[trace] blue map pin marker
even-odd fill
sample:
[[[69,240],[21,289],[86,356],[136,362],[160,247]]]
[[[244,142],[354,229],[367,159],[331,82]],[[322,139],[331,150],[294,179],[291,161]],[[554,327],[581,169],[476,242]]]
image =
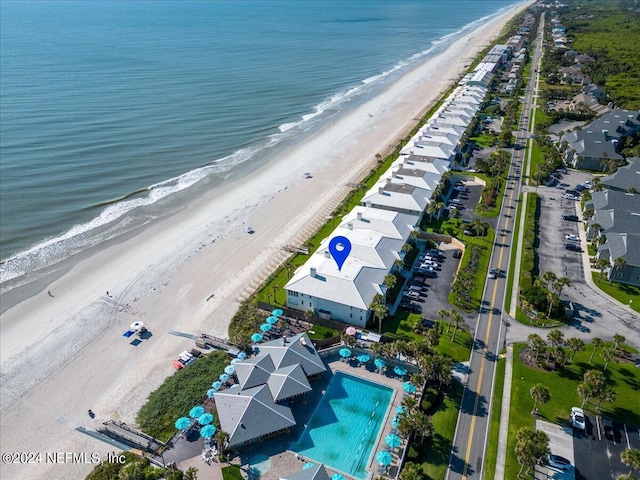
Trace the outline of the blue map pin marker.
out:
[[[336,236],[330,241],[329,246],[329,251],[331,255],[337,263],[338,268],[339,272],[350,253],[352,247],[350,241],[346,237],[342,236]]]

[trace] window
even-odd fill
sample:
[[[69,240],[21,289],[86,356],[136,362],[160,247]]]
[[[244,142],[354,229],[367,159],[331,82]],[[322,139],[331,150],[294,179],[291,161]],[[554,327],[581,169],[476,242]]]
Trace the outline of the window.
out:
[[[300,296],[299,295],[299,292],[293,291],[288,291],[289,296],[296,297]]]
[[[350,317],[351,318],[353,318],[353,314],[351,312]]]
[[[304,301],[301,301],[301,305],[304,305]]]

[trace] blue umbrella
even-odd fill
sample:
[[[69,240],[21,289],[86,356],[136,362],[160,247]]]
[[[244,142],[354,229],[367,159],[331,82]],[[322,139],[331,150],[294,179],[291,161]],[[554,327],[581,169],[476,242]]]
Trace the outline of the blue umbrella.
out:
[[[386,367],[386,363],[383,359],[377,358],[376,358],[374,362],[376,368],[381,369],[382,369]]]
[[[400,421],[400,420],[396,415],[392,420],[392,427],[397,428],[398,428]]]
[[[402,376],[406,375],[407,373],[407,369],[401,366],[396,366],[395,368],[394,366],[394,371],[397,375]]]
[[[194,406],[190,411],[189,413],[190,417],[195,418],[197,418],[204,413],[204,409],[203,407],[198,405],[199,406]]]
[[[271,316],[266,319],[266,323],[272,325],[278,322],[278,321],[277,317],[273,316]]]
[[[199,417],[197,422],[201,425],[206,425],[212,423],[213,419],[213,415],[210,413],[205,413]]]
[[[338,473],[334,473],[330,478],[332,480],[345,480],[345,477],[342,475]]]
[[[212,383],[212,389],[217,390],[219,390],[222,386],[222,382],[218,380]]]
[[[315,464],[311,462],[306,463],[303,467],[303,471],[304,470],[315,467]]]
[[[369,361],[370,360],[370,356],[367,354],[360,354],[357,358],[358,361],[362,363],[365,363]]]
[[[237,359],[242,360],[246,359],[247,355],[246,352],[243,351],[238,354]]]
[[[399,405],[398,407],[397,405],[396,412],[397,414],[402,415],[406,414],[408,411],[407,407],[403,405]]]
[[[233,365],[227,365],[224,370],[225,373],[232,376],[235,371],[235,366]]]
[[[269,323],[265,323],[261,325],[260,328],[261,331],[266,333],[272,329],[272,325],[268,324]]]
[[[251,341],[254,342],[259,342],[263,340],[263,335],[262,335],[259,333],[254,333],[251,337]]]
[[[382,450],[384,451],[378,451],[376,455],[376,460],[379,464],[383,466],[387,466],[391,464],[392,459],[391,454],[387,451]]]
[[[219,380],[224,383],[225,381],[226,383],[229,379],[229,375],[225,373],[224,373],[219,376]],[[415,389],[414,390],[415,392]]]
[[[408,393],[415,393],[417,389],[417,387],[413,384],[410,382],[404,382],[403,385],[403,389]]]
[[[210,399],[214,398],[215,394],[217,391],[217,389],[212,388],[207,391],[207,397]]]
[[[235,358],[233,359],[232,359],[230,363],[232,364],[230,365],[235,365],[243,360],[239,358]]]
[[[284,314],[283,310],[280,309],[276,309],[272,311],[272,315],[276,317],[282,316]]]
[[[175,421],[175,428],[178,429],[184,429],[188,428],[191,424],[191,420],[187,417],[181,417]]]
[[[352,351],[348,348],[344,347],[339,350],[339,352],[340,356],[344,358],[350,357],[352,353]]]
[[[201,437],[206,438],[212,438],[216,431],[216,427],[210,424],[205,426],[200,429],[200,433]]]
[[[401,442],[401,440],[399,436],[394,434],[388,434],[385,439],[386,444],[390,447],[392,448],[396,448],[400,446]]]

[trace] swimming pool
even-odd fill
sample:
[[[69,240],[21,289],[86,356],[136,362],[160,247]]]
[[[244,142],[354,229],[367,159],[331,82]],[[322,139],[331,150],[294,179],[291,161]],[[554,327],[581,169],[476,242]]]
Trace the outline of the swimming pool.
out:
[[[309,459],[323,463],[332,468],[357,478],[365,478],[367,465],[381,425],[387,411],[393,392],[391,388],[340,372],[336,372],[325,393],[314,412],[298,442],[291,444],[291,450]]]

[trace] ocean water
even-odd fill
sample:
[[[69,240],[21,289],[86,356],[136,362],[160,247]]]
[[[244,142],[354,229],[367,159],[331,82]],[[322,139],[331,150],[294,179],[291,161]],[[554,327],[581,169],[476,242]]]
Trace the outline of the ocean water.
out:
[[[440,51],[446,44],[516,1],[512,0],[422,0],[128,1],[0,1],[0,282],[28,276],[77,252],[175,211],[187,202],[269,160],[274,153],[375,94],[420,61]]]

